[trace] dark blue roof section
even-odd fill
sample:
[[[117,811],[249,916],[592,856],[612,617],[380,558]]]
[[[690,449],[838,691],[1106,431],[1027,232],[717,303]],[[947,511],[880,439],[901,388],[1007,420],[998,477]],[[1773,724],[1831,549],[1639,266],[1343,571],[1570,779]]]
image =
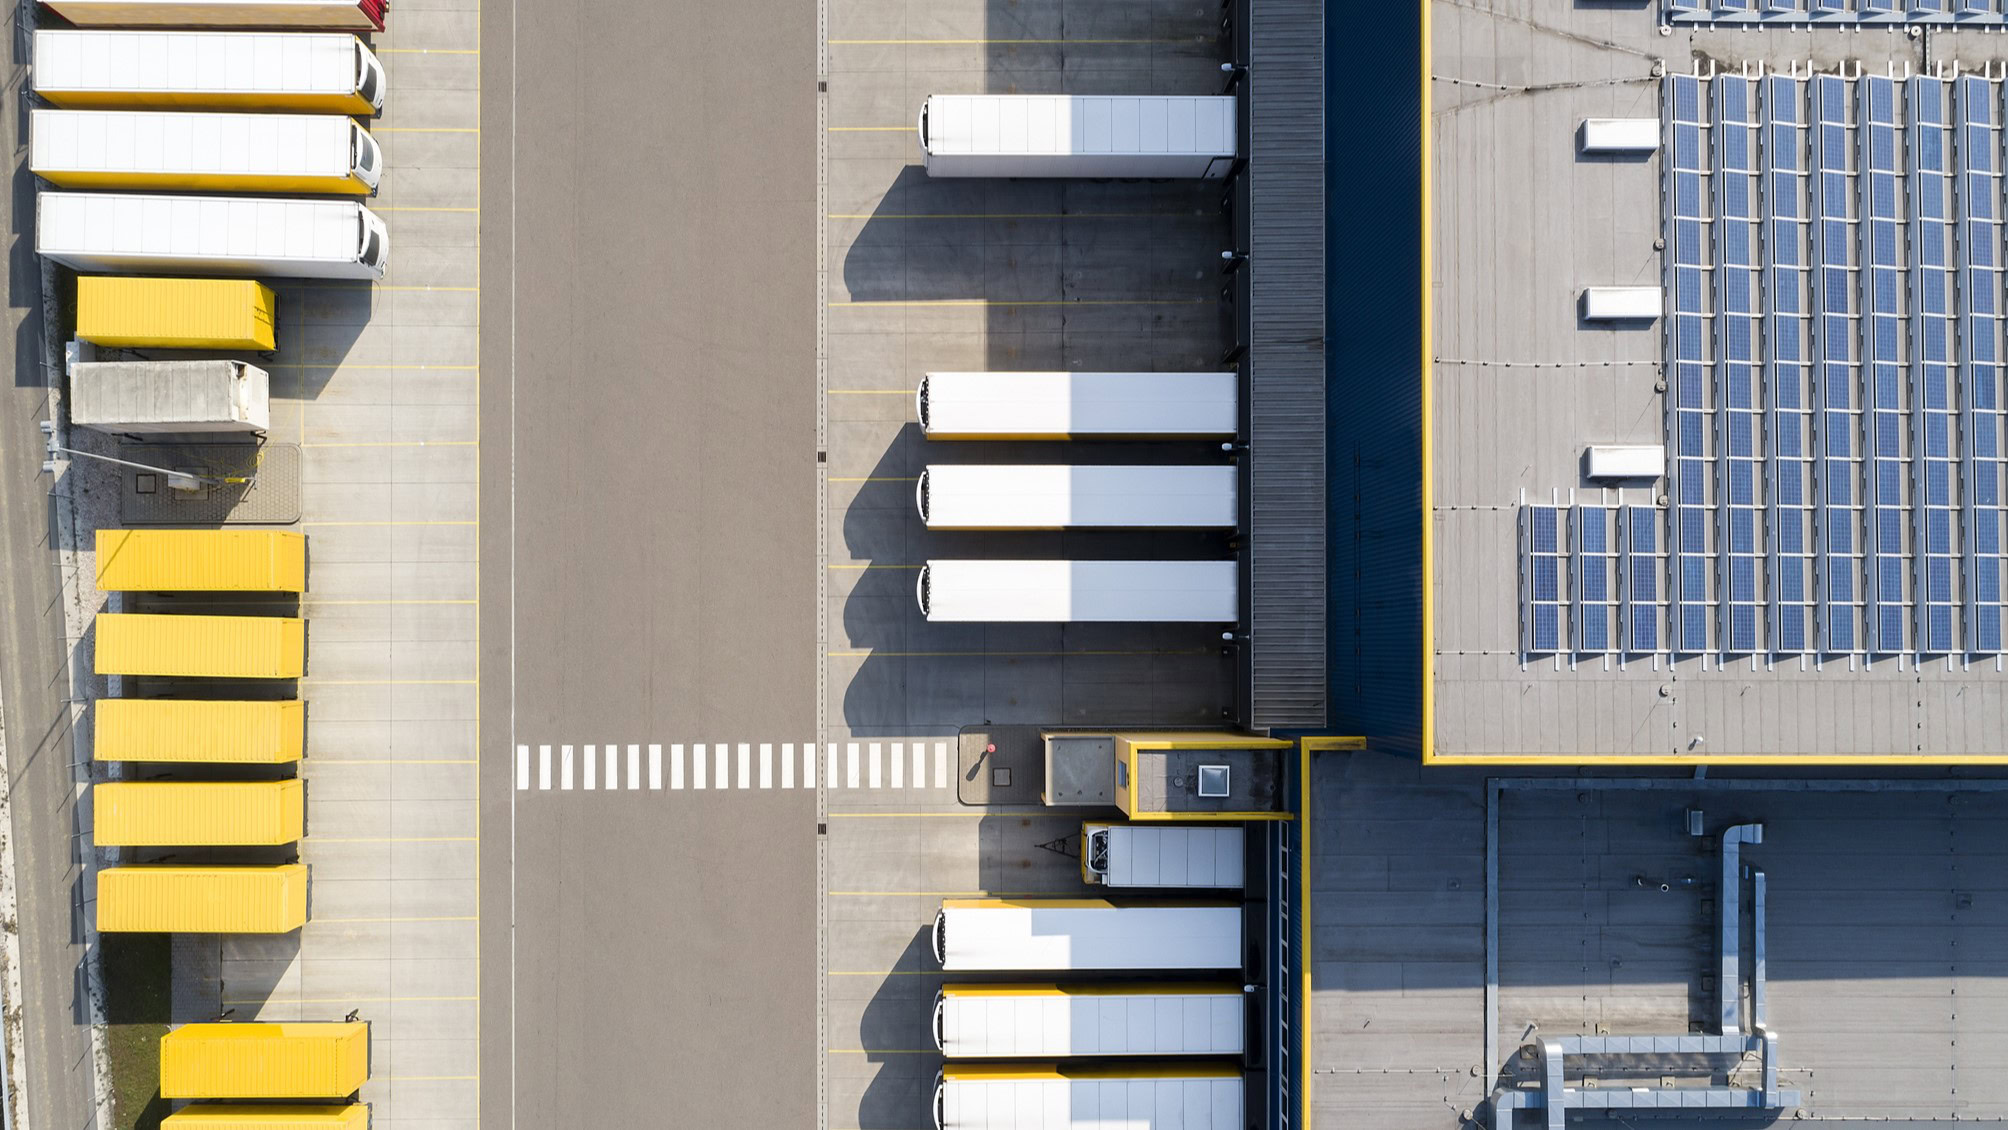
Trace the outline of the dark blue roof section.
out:
[[[1365,35],[1346,5],[1327,6],[1327,291],[1330,730],[1367,736],[1376,749],[1420,754],[1422,726],[1422,550],[1421,309],[1422,9],[1415,3],[1377,8],[1371,35]]]

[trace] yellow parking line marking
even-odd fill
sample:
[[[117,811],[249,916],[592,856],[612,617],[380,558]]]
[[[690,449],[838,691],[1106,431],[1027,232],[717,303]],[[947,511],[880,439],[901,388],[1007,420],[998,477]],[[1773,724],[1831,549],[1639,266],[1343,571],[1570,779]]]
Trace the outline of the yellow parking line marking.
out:
[[[962,299],[916,300],[858,300],[836,301],[827,304],[833,308],[858,307],[999,307],[1022,306],[1174,306],[1197,305],[1212,301],[1208,299],[1193,298],[1189,299],[1062,299],[1040,300]]]
[[[869,563],[857,564],[845,563],[843,564],[830,564],[825,567],[830,570],[858,571],[878,569],[883,570],[918,570],[924,566],[914,564],[881,564]]]
[[[885,126],[833,126],[827,127],[827,132],[902,132],[911,133],[915,131],[916,126],[909,125]]]
[[[371,210],[379,212],[429,212],[452,213],[479,213],[479,207],[444,207],[422,206],[373,206]]]
[[[469,1082],[478,1081],[479,1075],[390,1075],[379,1077],[394,1082]]]
[[[386,47],[374,49],[379,54],[417,54],[424,55],[428,54],[451,55],[480,55],[479,49],[414,48],[410,47]]]
[[[878,1055],[926,1055],[939,1056],[943,1054],[937,1049],[905,1049],[829,1048],[826,1053],[834,1055],[847,1054]]]
[[[309,596],[300,601],[304,605],[329,606],[418,606],[445,605],[476,605],[479,601],[467,599],[420,600],[416,599],[402,600],[320,599]]]
[[[899,651],[851,650],[826,652],[827,657],[1083,657],[1209,655],[1208,649],[1190,649],[1140,650],[1025,651]]]
[[[826,815],[829,819],[908,818],[922,818],[945,817],[971,819],[981,819],[993,813],[986,811],[941,811],[935,812],[859,811],[857,812],[831,812]]]
[[[825,975],[830,976],[948,976],[944,971],[936,970],[873,970],[867,971],[845,970],[828,970]]]
[[[342,765],[412,764],[417,765],[478,765],[478,759],[429,759],[407,758],[349,758],[309,755],[308,760],[317,765],[325,764]],[[320,837],[309,837],[316,840]]]
[[[388,687],[411,686],[477,686],[476,679],[431,679],[349,680],[304,678],[298,681],[303,688],[348,686],[353,687],[383,686]]]
[[[1190,37],[1186,38],[1092,38],[1078,39],[1056,38],[965,38],[930,39],[914,38],[886,39],[831,39],[826,42],[832,46],[873,45],[1202,45],[1217,41],[1209,37]]]
[[[324,443],[320,442],[299,444],[304,448],[399,448],[422,447],[469,447],[478,446],[478,441],[463,440],[461,441],[381,441]]]
[[[317,843],[326,844],[332,843],[345,844],[370,843],[448,843],[477,842],[478,837],[468,836],[446,837],[324,837],[309,835],[302,841],[310,846]]]
[[[266,363],[263,367],[270,369],[360,369],[398,371],[427,371],[478,372],[478,366],[470,364],[392,364],[353,363],[344,361],[327,363],[283,362]]]
[[[940,219],[945,220],[1102,219],[1150,219],[1211,218],[1213,213],[1194,211],[1190,212],[1090,212],[1064,213],[830,213],[825,218],[835,220],[927,220]]]
[[[355,924],[469,922],[478,922],[477,916],[400,916],[398,917],[360,917],[338,918],[315,917],[310,919],[308,925],[325,924]]]
[[[481,130],[477,127],[378,127],[370,131],[374,133],[457,133],[478,134]]]
[[[226,999],[220,1002],[227,1006],[250,1006],[283,1004],[308,1005],[381,1004],[388,1003],[461,1003],[477,1001],[477,996],[408,996],[386,997],[347,997],[296,999],[278,996],[268,998]]]
[[[913,394],[913,389],[826,389],[829,395],[888,395],[909,396]]]
[[[411,521],[304,521],[300,523],[303,527],[389,527],[412,526],[462,526],[471,527],[479,525],[476,521],[415,520]]]
[[[918,477],[894,476],[831,476],[826,481],[834,483],[841,482],[916,482]]]

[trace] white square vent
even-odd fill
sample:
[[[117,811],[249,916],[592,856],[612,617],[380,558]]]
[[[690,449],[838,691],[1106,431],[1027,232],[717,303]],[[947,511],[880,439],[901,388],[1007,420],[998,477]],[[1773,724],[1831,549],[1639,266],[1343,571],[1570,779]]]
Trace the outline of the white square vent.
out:
[[[1197,792],[1200,797],[1219,798],[1227,797],[1230,792],[1229,765],[1200,765],[1198,769]]]

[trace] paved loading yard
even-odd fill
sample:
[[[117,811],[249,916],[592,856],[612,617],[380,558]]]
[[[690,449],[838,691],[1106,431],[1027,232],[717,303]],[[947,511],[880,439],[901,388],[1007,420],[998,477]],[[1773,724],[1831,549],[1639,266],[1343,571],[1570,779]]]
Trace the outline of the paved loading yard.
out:
[[[928,534],[914,511],[914,479],[928,462],[1212,462],[1220,456],[1211,445],[930,444],[919,436],[912,391],[927,370],[1217,370],[1225,344],[1217,266],[1229,239],[1217,182],[1093,183],[926,178],[912,125],[929,93],[1215,93],[1221,84],[1216,4],[832,0],[828,3],[824,250],[827,489],[823,728],[833,740],[953,742],[960,728],[982,724],[1217,725],[1231,701],[1231,670],[1214,625],[929,625],[919,616],[913,592],[918,564],[930,557],[1226,557],[1223,537],[1130,532]],[[1042,846],[1078,833],[1080,819],[1033,808],[971,809],[931,781],[929,789],[829,790],[824,877],[825,1115],[829,1128],[930,1126],[935,1055],[928,1018],[941,979],[925,935],[944,896],[1081,893],[1077,860]]]
[[[388,159],[382,190],[369,203],[391,227],[391,265],[382,285],[281,281],[278,358],[272,365],[272,444],[301,444],[299,529],[308,534],[308,676],[298,687],[307,704],[307,831],[299,857],[311,866],[310,923],[298,934],[275,937],[184,936],[176,942],[175,1021],[338,1019],[354,1011],[372,1023],[372,1071],[363,1093],[377,1126],[453,1130],[477,1125],[475,612],[476,582],[478,113],[476,0],[399,0],[387,33],[371,37],[389,76],[385,114],[371,126]]]

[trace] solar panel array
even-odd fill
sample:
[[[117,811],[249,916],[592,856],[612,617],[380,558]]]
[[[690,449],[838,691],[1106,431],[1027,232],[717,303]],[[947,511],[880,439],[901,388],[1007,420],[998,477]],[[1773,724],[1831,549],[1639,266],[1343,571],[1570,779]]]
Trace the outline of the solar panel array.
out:
[[[1744,655],[1991,656],[2003,652],[2008,480],[2008,289],[2008,178],[2003,84],[1982,77],[1674,76],[1664,83],[1666,286],[1666,506],[1527,506],[1522,515],[1523,650]]]
[[[1664,14],[1669,23],[1855,23],[1940,24],[1996,26],[2008,21],[2003,0],[1664,0]]]

